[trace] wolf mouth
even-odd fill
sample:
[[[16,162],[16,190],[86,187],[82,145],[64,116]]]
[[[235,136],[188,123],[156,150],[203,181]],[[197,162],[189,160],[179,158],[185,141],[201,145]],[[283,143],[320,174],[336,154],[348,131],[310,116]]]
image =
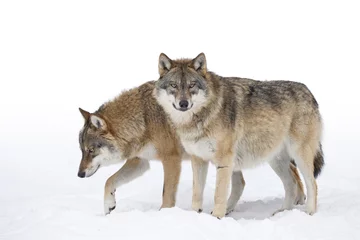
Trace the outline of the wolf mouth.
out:
[[[191,109],[193,105],[193,103],[190,107],[182,108],[177,108],[174,103],[172,104],[173,106],[176,110],[184,112]]]
[[[101,164],[97,165],[96,169],[91,173],[85,177],[90,177],[95,174],[100,167],[100,165]]]

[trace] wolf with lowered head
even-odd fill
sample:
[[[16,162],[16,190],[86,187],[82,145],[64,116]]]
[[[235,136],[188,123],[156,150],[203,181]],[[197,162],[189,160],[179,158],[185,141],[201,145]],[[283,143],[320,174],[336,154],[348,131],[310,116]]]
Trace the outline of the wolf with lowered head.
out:
[[[148,82],[140,86],[124,92],[113,100],[103,104],[95,113],[90,113],[84,110],[80,109],[81,114],[84,117],[85,123],[79,134],[79,142],[82,153],[82,157],[79,168],[78,175],[80,178],[92,176],[100,167],[118,163],[128,159],[119,171],[118,171],[106,181],[104,197],[104,207],[105,215],[109,213],[116,207],[115,194],[116,188],[131,181],[140,176],[150,168],[148,160],[157,159],[162,162],[164,173],[163,198],[161,209],[175,206],[176,193],[181,170],[181,161],[184,151],[175,132],[169,123],[164,111],[157,103],[152,94],[155,86],[155,82]]]

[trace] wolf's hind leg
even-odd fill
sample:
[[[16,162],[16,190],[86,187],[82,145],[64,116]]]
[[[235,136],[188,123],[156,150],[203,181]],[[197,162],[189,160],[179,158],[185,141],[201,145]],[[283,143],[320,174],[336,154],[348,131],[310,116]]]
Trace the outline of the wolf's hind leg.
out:
[[[285,198],[281,208],[274,213],[280,212],[284,210],[288,210],[292,209],[294,204],[298,204],[299,198],[304,198],[303,190],[301,181],[297,173],[296,167],[290,162],[290,158],[285,154],[283,153],[270,161],[269,164],[282,181],[284,187],[285,193]]]
[[[234,209],[242,194],[245,186],[245,181],[243,177],[243,175],[241,171],[237,171],[232,173],[232,178],[231,182],[232,182],[231,192],[230,196],[228,200],[226,214],[227,214],[231,213]]]
[[[150,167],[148,160],[137,158],[134,158],[127,160],[125,164],[114,174],[109,178],[107,180],[105,185],[104,200],[104,210],[105,214],[109,214],[113,210],[115,209],[116,205],[115,192],[118,187],[131,181],[139,177],[145,173]]]
[[[193,187],[192,204],[192,208],[193,210],[198,212],[202,212],[203,198],[203,194],[208,170],[209,162],[204,161],[196,156],[192,156],[191,163],[192,163],[193,177]]]
[[[298,170],[294,161],[292,159],[290,163],[290,168],[292,172],[293,176],[295,179],[297,183],[297,194],[294,203],[296,205],[302,205],[305,203],[306,197],[305,193],[304,192],[304,187],[300,177],[299,174]]]
[[[316,211],[317,205],[317,184],[314,175],[314,155],[312,150],[308,147],[304,147],[299,149],[298,150],[296,156],[294,156],[296,163],[299,168],[301,173],[302,173],[306,186],[307,190],[307,194],[306,211],[309,215],[313,215]]]

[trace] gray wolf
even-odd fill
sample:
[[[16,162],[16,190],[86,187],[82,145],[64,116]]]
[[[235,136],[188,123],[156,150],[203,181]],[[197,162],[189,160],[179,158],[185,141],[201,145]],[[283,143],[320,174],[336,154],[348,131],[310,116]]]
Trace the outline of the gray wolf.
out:
[[[126,159],[128,159],[121,169],[119,170],[106,181],[104,197],[104,208],[105,214],[110,213],[116,207],[115,194],[116,188],[131,181],[140,176],[150,168],[148,160],[153,159],[157,159],[162,162],[164,173],[163,195],[161,208],[168,208],[174,206],[181,168],[181,160],[184,156],[184,152],[179,140],[174,130],[168,122],[168,120],[162,108],[153,97],[152,93],[155,87],[154,82],[148,82],[138,87],[127,91],[125,91],[113,100],[103,104],[95,113],[90,113],[80,108],[80,111],[85,121],[85,123],[79,135],[79,142],[82,153],[82,157],[79,168],[78,175],[80,178],[92,176],[100,167],[121,162]]]
[[[207,70],[206,56],[202,53],[193,59],[186,59],[172,60],[164,54],[160,55],[158,64],[160,77],[157,82],[154,96],[166,112],[174,125],[177,133],[186,152],[192,156],[192,165],[194,178],[192,208],[197,211],[202,208],[202,196],[205,180],[203,172],[210,160],[217,168],[215,196],[215,205],[211,215],[221,218],[232,209],[237,196],[230,195],[229,201],[226,199],[231,178],[233,183],[232,188],[236,187],[233,182],[240,182],[236,176],[242,169],[254,167],[266,161],[282,180],[285,191],[285,198],[280,211],[293,208],[301,191],[292,172],[293,167],[291,161],[295,162],[304,178],[307,190],[306,212],[311,215],[316,212],[317,200],[317,185],[315,180],[324,165],[323,154],[321,146],[322,122],[317,102],[312,94],[304,84],[288,81],[258,81],[244,78],[226,77],[219,76]]]

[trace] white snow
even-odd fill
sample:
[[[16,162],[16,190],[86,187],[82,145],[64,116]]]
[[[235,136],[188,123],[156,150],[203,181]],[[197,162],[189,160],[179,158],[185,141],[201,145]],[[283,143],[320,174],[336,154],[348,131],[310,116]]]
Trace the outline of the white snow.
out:
[[[151,164],[152,169],[142,177],[127,185],[118,189],[116,193],[118,207],[109,215],[103,216],[103,187],[105,179],[115,168],[111,167],[101,170],[89,179],[76,179],[76,163],[72,164],[59,163],[61,171],[45,172],[34,169],[28,176],[14,169],[0,179],[5,187],[5,194],[2,190],[0,236],[6,239],[96,239],[106,237],[114,239],[223,239],[357,239],[360,235],[360,197],[359,177],[355,171],[339,173],[329,163],[319,179],[319,211],[313,216],[309,216],[299,209],[280,213],[271,218],[271,213],[280,207],[284,195],[281,182],[268,166],[245,172],[244,176],[247,182],[243,196],[235,211],[220,221],[209,214],[213,205],[215,174],[214,168],[210,169],[208,180],[205,191],[204,213],[199,214],[190,210],[192,184],[190,162],[183,163],[183,172],[177,198],[177,208],[158,210],[161,204],[162,182],[162,167],[160,163]]]
[[[0,233],[0,239],[188,239],[360,239],[360,167],[359,138],[360,134],[359,59],[360,54],[358,25],[360,18],[357,2],[303,1],[297,3],[286,1],[213,3],[197,1],[182,1],[176,4],[165,1],[100,2],[63,0],[65,1],[0,1]],[[157,78],[157,59],[162,51],[171,58],[194,57],[202,51],[206,54],[209,69],[223,76],[239,76],[260,79],[286,79],[304,82],[318,99],[325,124],[323,142],[326,164],[318,180],[318,212],[312,217],[303,212],[303,206],[271,216],[281,205],[284,195],[282,184],[275,174],[267,165],[243,172],[247,185],[234,213],[221,220],[211,217],[215,184],[215,168],[210,166],[204,197],[204,212],[200,214],[191,211],[192,176],[190,162],[184,162],[175,208],[160,210],[163,181],[162,165],[152,161],[150,170],[142,177],[118,189],[116,193],[117,207],[109,216],[103,216],[103,189],[106,179],[119,168],[122,164],[100,169],[94,176],[84,179],[76,177],[81,155],[78,144],[78,133],[84,123],[77,107],[92,111],[123,90]]]

